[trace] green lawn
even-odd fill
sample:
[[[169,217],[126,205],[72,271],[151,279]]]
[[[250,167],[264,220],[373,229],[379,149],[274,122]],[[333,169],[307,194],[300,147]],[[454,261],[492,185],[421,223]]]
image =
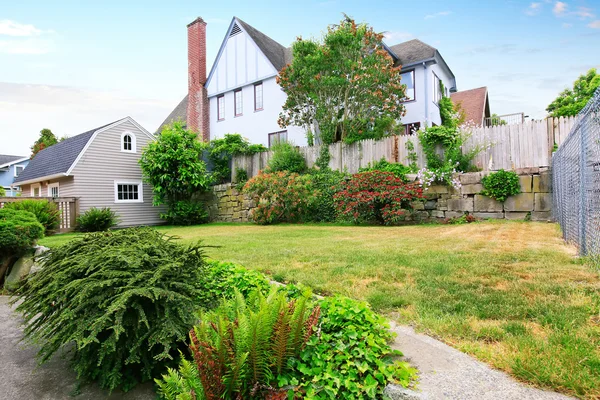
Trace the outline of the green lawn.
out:
[[[205,250],[210,257],[239,263],[264,272],[280,281],[305,283],[322,294],[339,293],[358,299],[366,299],[378,310],[403,323],[408,323],[525,381],[589,399],[600,397],[600,278],[597,272],[577,259],[572,248],[563,244],[556,225],[543,223],[491,222],[456,226],[430,225],[399,227],[366,227],[319,225],[290,225],[262,226],[239,224],[213,224],[191,227],[160,227],[160,231],[180,237],[183,241],[202,240],[209,247]],[[43,239],[40,243],[51,247],[70,239],[74,235],[60,235]]]

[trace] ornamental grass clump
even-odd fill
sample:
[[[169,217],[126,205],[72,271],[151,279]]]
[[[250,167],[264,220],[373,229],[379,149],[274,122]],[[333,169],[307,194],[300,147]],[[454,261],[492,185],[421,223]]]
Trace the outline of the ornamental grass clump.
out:
[[[159,376],[187,345],[188,331],[195,321],[194,312],[198,307],[197,300],[201,294],[200,286],[205,266],[203,251],[198,244],[186,246],[176,243],[169,237],[149,228],[132,228],[122,230],[87,234],[49,251],[43,258],[44,268],[30,277],[17,293],[21,301],[16,310],[23,314],[26,339],[41,346],[38,355],[40,362],[48,361],[59,350],[64,349],[71,353],[72,366],[81,380],[97,380],[101,387],[111,390],[121,386],[125,391],[140,382]]]

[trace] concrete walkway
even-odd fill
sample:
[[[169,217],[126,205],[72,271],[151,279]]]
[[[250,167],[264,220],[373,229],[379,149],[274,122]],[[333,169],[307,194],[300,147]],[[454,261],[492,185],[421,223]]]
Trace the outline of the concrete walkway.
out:
[[[440,399],[475,400],[563,400],[572,398],[553,392],[545,391],[528,386],[515,380],[506,373],[493,369],[487,365],[443,343],[428,336],[417,333],[410,327],[392,324],[392,331],[398,335],[392,347],[403,352],[407,361],[419,369],[419,383],[417,387],[421,399],[434,400]]]
[[[82,387],[80,395],[73,397],[77,382],[75,374],[69,367],[68,362],[57,356],[44,365],[37,367],[36,357],[37,349],[20,342],[22,336],[21,321],[18,315],[14,313],[8,303],[10,298],[6,296],[0,296],[0,364],[2,368],[2,376],[0,380],[0,400],[97,400],[101,399],[144,400],[154,400],[156,396],[150,383],[139,386],[127,393],[116,391],[109,396],[108,392],[101,389],[95,384]]]

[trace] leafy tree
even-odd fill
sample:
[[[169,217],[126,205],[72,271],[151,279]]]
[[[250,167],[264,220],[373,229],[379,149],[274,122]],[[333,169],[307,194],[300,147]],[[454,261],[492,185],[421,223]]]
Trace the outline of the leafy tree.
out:
[[[172,211],[181,210],[181,202],[192,202],[192,196],[196,193],[206,190],[213,180],[207,172],[206,164],[200,159],[205,146],[198,141],[196,134],[185,129],[177,122],[165,128],[155,142],[150,143],[142,152],[140,164],[145,182],[153,187],[153,205],[166,204],[170,210],[168,215],[172,215]],[[194,207],[194,212],[198,211]]]
[[[494,113],[491,117],[491,125],[493,126],[506,125],[507,123],[506,121],[500,118],[498,114]]]
[[[31,159],[40,151],[55,144],[59,141],[54,133],[49,129],[45,128],[40,131],[40,135],[39,137],[31,148],[32,152]]]
[[[600,86],[600,77],[595,68],[591,68],[585,75],[580,75],[574,83],[573,89],[566,89],[547,107],[546,111],[549,112],[551,117],[571,116],[575,116],[583,109],[594,93]]]
[[[280,71],[278,82],[286,93],[287,98],[278,122],[281,127],[292,125],[301,126],[307,129],[309,139],[317,135],[325,145],[340,140],[348,142],[374,137],[380,131],[381,121],[396,121],[406,112],[401,102],[405,97],[405,86],[401,84],[399,76],[400,66],[395,66],[392,58],[383,46],[383,35],[375,32],[368,24],[358,24],[348,16],[338,24],[330,26],[322,41],[298,39],[292,46],[293,62]]]
[[[213,176],[215,183],[221,183],[228,182],[231,177],[231,172],[230,165],[233,156],[241,154],[253,154],[258,152],[267,151],[267,148],[261,144],[250,144],[250,142],[239,134],[225,134],[223,138],[215,139],[211,140],[208,146],[208,156],[213,165]]]

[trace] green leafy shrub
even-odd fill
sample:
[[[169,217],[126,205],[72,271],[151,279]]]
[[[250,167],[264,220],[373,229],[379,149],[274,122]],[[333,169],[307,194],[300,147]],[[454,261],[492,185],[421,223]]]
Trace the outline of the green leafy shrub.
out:
[[[412,212],[411,202],[423,198],[422,189],[418,185],[408,184],[390,172],[373,171],[354,174],[349,181],[343,182],[340,190],[334,196],[336,209],[340,218],[357,223],[373,223],[391,225],[398,224],[405,220]]]
[[[6,196],[6,192],[4,188],[5,187],[0,186],[0,197],[2,197]]]
[[[333,170],[329,169],[312,169],[309,171],[312,183],[311,186],[314,191],[314,198],[310,206],[310,210],[307,219],[314,222],[334,222],[337,218],[337,214],[334,200],[334,196],[341,188],[343,183],[347,176],[346,174],[338,171]]]
[[[166,220],[168,224],[185,226],[201,224],[205,223],[209,221],[209,214],[204,203],[200,201],[192,200],[181,200],[179,201],[173,202],[166,213],[162,213],[160,217]]]
[[[301,174],[305,172],[307,168],[306,161],[298,149],[288,142],[281,142],[272,146],[272,155],[268,163],[267,171],[273,173],[283,171],[288,171],[288,172]]]
[[[221,183],[229,182],[231,178],[231,171],[230,167],[233,156],[244,154],[252,154],[269,150],[261,144],[250,144],[250,142],[239,134],[225,134],[223,138],[215,139],[211,140],[208,146],[208,156],[212,164],[212,174],[214,182],[218,184]]]
[[[19,255],[32,247],[36,240],[44,237],[44,228],[39,222],[33,213],[23,210],[17,210],[5,207],[0,209],[0,258]]]
[[[467,213],[463,215],[458,217],[447,218],[443,220],[444,225],[445,224],[454,225],[459,225],[477,222],[478,220],[476,217],[471,214]]]
[[[28,282],[17,293],[22,303],[17,306],[17,311],[23,313],[25,338],[41,346],[37,356],[44,363],[62,348],[72,353],[72,366],[81,380],[98,380],[101,387],[111,390],[121,386],[126,390],[139,381],[144,381],[160,375],[186,345],[189,330],[196,320],[194,315],[201,288],[200,284],[205,266],[203,252],[199,245],[184,246],[151,228],[131,228],[115,231],[90,233],[53,249],[44,255],[44,269],[29,277]]]
[[[237,167],[235,176],[236,184],[236,189],[240,191],[242,191],[245,185],[248,180],[248,175],[247,171],[243,168],[238,168]]]
[[[322,145],[319,152],[319,155],[315,161],[315,165],[318,169],[323,171],[328,170],[330,169],[329,165],[331,158],[328,145]]]
[[[330,399],[351,398],[355,399],[372,398],[381,398],[385,387],[390,382],[395,381],[406,387],[417,372],[405,362],[394,361],[394,356],[401,356],[400,352],[392,350],[389,345],[393,338],[385,319],[371,311],[366,303],[337,296],[320,301],[321,313],[318,333],[309,340],[294,368],[300,373],[301,386],[306,392],[306,397],[313,399]]]
[[[229,399],[268,398],[273,395],[286,395],[289,390],[279,388],[286,385],[291,372],[291,360],[298,357],[303,348],[314,332],[319,313],[319,307],[313,309],[309,303],[309,293],[289,302],[284,293],[274,289],[266,297],[260,293],[252,294],[246,299],[238,292],[234,298],[224,302],[218,309],[202,315],[199,324],[195,326],[190,334],[191,340],[190,348],[198,371],[198,377],[206,399]],[[190,370],[187,374],[192,379],[186,379],[182,373],[171,370],[158,384],[160,388],[168,388],[170,393],[161,389],[161,394],[167,399],[179,399],[177,390],[194,390],[193,396],[198,394],[194,389],[196,378]],[[182,363],[180,370],[187,367]],[[189,382],[180,384],[181,380]]]
[[[236,290],[246,297],[251,293],[258,291],[264,294],[268,293],[271,288],[269,281],[262,273],[244,268],[236,264],[225,262],[213,261],[209,261],[202,281],[203,285],[199,301],[205,308],[210,308],[216,305],[224,298],[229,299],[235,296]]]
[[[77,219],[77,230],[84,232],[93,232],[106,231],[113,227],[119,222],[115,212],[108,208],[98,208],[92,207],[82,214]]]
[[[4,207],[9,209],[29,211],[35,215],[37,220],[43,225],[47,234],[48,234],[54,231],[59,227],[60,221],[60,211],[56,203],[43,199],[27,199],[6,203]]]
[[[521,193],[519,177],[515,172],[511,171],[499,170],[483,177],[482,182],[484,189],[481,193],[498,201],[503,202],[510,196],[516,195]]]
[[[392,163],[388,162],[384,157],[381,160],[373,163],[373,166],[369,163],[367,167],[360,168],[358,172],[369,172],[374,171],[391,172],[397,177],[401,179],[406,182],[408,182],[406,175],[411,173],[411,168],[404,165],[400,163]]]
[[[270,224],[282,222],[296,222],[305,221],[308,217],[311,205],[316,195],[315,191],[313,190],[311,177],[307,175],[301,175],[284,171],[274,173],[262,173],[249,180],[244,187],[244,192],[258,199],[257,206],[252,210],[251,217],[253,221],[259,224]]]

